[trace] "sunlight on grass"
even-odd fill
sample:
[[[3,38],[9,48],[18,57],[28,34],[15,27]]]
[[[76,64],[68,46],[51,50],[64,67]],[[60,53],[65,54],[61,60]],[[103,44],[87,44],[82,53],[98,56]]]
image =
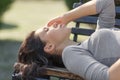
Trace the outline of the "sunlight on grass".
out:
[[[0,80],[11,80],[11,75],[13,71],[13,64],[15,63],[17,56],[18,50],[20,46],[21,42],[25,37],[27,34],[33,30],[35,30],[45,25],[51,18],[59,15],[67,10],[65,5],[63,1],[53,1],[49,0],[37,1],[24,1],[19,0],[15,2],[9,11],[6,12],[3,19],[3,22],[0,28],[0,61]]]
[[[17,0],[12,6],[10,10],[6,12],[3,18],[3,22],[0,28],[0,62],[0,80],[11,80],[11,74],[13,70],[13,65],[16,60],[19,47],[20,47],[21,42],[29,32],[30,32],[44,26],[51,18],[58,16],[67,11],[67,9],[63,0],[56,1],[52,0],[43,0],[37,1],[32,0],[28,1],[21,0]],[[88,37],[80,36],[79,37],[78,41],[82,41],[86,39]],[[74,27],[75,25],[74,23],[70,23],[68,26],[70,27]],[[71,37],[72,38],[73,34]]]
[[[16,1],[13,5],[11,9],[12,10],[7,11],[5,15],[4,16],[4,23],[7,24],[15,25],[15,27],[10,29],[0,29],[0,39],[8,39],[23,40],[26,35],[33,30],[35,30],[39,28],[44,26],[48,21],[49,20],[54,17],[59,15],[66,11],[67,9],[63,1],[53,1],[49,0],[45,1],[22,1],[18,0],[20,1]],[[4,25],[3,26],[4,28]]]

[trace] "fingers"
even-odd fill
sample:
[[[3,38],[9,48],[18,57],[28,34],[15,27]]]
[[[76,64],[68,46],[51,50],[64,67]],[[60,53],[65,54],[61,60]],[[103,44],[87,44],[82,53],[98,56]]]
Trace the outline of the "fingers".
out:
[[[66,25],[67,24],[62,24],[61,27],[65,27]]]
[[[57,17],[51,20],[47,23],[47,27],[51,27],[52,26],[56,28],[56,27],[60,26],[61,27],[65,27],[66,26],[66,22],[64,21],[63,17]]]
[[[56,28],[56,27],[60,26],[61,27],[65,27],[65,24],[61,21],[51,20],[53,21],[48,22],[47,27],[51,27],[52,26]]]
[[[55,18],[51,20],[47,23],[47,26],[49,27],[55,24],[60,22],[59,18]]]
[[[59,25],[56,23],[54,23],[53,26],[55,28]]]
[[[65,27],[67,25],[60,23],[54,23],[53,26],[54,28],[61,27]]]
[[[48,22],[47,26],[49,27],[52,26],[57,27],[57,25],[62,24],[62,22],[58,20],[53,20],[49,22]]]
[[[57,17],[53,19],[48,22],[47,25],[49,27],[54,25],[55,26],[62,23],[63,21],[61,17]]]
[[[48,27],[52,26],[55,22],[55,20],[52,20],[48,22],[47,25]]]

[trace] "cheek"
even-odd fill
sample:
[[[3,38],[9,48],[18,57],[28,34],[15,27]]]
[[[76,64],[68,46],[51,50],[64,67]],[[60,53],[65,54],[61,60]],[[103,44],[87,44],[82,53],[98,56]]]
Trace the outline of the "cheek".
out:
[[[54,41],[56,41],[60,40],[61,36],[60,32],[58,31],[50,31],[48,34],[48,38]]]
[[[61,29],[57,30],[52,30],[47,33],[50,40],[57,42],[61,42],[66,39],[69,38],[69,33],[68,35],[69,31],[66,29]]]
[[[55,39],[59,34],[54,31],[52,31],[48,33],[49,38]]]

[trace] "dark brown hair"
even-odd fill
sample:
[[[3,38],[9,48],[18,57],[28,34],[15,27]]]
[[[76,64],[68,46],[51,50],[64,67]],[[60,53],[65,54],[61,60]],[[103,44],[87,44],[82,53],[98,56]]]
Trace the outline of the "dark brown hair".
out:
[[[61,56],[55,55],[51,55],[45,52],[44,49],[43,49],[46,43],[40,40],[39,36],[35,35],[35,31],[32,31],[26,38],[22,43],[20,47],[18,55],[18,60],[16,64],[15,62],[14,69],[15,69],[14,74],[15,75],[16,73],[21,75],[22,72],[22,80],[34,80],[33,77],[38,76],[40,77],[41,74],[42,77],[44,75],[45,71],[45,67],[50,66],[64,67],[63,63],[62,62]],[[37,72],[39,71],[39,72],[39,76]],[[41,70],[42,73],[40,74],[40,72]]]
[[[47,64],[47,61],[45,57],[47,57],[51,56],[46,53],[45,52],[43,49],[45,45],[45,42],[42,42],[39,37],[35,35],[35,31],[32,31],[23,42],[21,45],[20,50],[19,48],[18,61],[19,62],[26,64],[31,64],[33,62],[39,61],[41,65],[40,66]]]

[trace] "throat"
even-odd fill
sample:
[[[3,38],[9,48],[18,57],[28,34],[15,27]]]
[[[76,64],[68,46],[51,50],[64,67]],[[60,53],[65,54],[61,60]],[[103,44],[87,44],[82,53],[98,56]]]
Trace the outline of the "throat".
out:
[[[72,45],[77,45],[78,43],[70,40],[69,41],[65,41],[64,43],[58,45],[60,46],[56,47],[55,54],[58,55],[62,56],[62,53],[65,47]]]
[[[79,42],[75,42],[70,40],[67,44],[68,46],[71,45],[77,45],[78,43]]]

